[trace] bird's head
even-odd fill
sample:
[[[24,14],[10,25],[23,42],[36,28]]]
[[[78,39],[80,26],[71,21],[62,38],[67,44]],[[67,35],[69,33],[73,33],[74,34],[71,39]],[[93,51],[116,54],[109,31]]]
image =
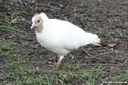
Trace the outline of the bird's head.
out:
[[[34,30],[38,33],[41,32],[43,28],[43,24],[44,20],[48,18],[44,13],[39,13],[41,14],[37,14],[32,17],[32,22],[31,29],[36,29]]]

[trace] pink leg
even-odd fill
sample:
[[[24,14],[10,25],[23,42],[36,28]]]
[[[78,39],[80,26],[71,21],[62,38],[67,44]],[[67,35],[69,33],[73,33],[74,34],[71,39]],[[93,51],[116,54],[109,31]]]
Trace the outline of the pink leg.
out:
[[[64,56],[59,56],[59,58],[55,63],[56,66],[59,66],[60,65],[62,60]]]
[[[53,64],[49,66],[59,66],[60,65],[62,60],[64,56],[58,56],[54,59],[56,60],[52,63]]]

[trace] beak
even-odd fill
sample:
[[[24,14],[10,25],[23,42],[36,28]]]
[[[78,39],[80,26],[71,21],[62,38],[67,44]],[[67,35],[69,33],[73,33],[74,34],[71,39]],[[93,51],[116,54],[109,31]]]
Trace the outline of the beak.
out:
[[[33,25],[32,24],[31,29],[34,29],[38,26]]]
[[[33,25],[32,24],[31,29],[33,29]]]

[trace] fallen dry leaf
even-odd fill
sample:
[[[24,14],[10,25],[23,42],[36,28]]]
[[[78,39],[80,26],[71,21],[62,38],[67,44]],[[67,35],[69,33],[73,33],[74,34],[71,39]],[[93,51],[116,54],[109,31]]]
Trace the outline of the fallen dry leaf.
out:
[[[119,44],[120,43],[116,43],[112,44],[107,44],[107,46],[115,49]]]

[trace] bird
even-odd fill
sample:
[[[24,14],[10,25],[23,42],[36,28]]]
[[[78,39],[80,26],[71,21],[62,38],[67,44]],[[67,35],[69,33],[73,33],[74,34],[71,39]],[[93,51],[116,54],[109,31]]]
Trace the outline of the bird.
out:
[[[32,22],[31,29],[35,29],[36,38],[37,40],[40,44],[42,46],[48,50],[57,54],[58,55],[55,59],[55,61],[51,64],[57,66],[58,66],[62,63],[61,62],[65,55],[66,55],[72,51],[72,50],[77,49],[80,47],[90,44],[96,45],[100,45],[101,41],[101,40],[98,36],[98,35],[88,32],[85,31],[81,28],[75,25],[70,22],[64,20],[58,19],[50,18],[43,12],[37,14],[32,17]]]

